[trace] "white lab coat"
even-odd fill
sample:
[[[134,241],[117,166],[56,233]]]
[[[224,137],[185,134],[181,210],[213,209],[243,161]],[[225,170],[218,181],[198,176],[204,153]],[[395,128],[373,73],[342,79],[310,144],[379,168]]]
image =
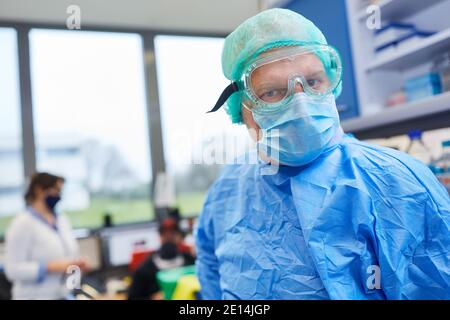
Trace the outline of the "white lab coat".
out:
[[[50,225],[30,211],[25,211],[14,218],[6,233],[6,251],[5,272],[7,277],[13,284],[12,295],[13,299],[62,299],[66,297],[69,291],[67,287],[64,274],[50,273],[41,272],[49,261],[67,258],[76,258],[79,254],[79,249],[76,240],[73,235],[71,226],[68,218],[63,214],[58,215],[57,222],[57,231],[50,226]]]

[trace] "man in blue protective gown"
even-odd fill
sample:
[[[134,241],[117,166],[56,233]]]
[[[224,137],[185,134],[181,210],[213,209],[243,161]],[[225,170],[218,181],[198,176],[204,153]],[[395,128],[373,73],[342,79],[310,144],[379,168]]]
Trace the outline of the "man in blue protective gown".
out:
[[[255,163],[228,165],[209,191],[199,222],[196,238],[198,255],[197,268],[203,299],[450,299],[450,197],[425,165],[400,152],[364,143],[342,132],[335,101],[342,89],[342,65],[339,55],[314,24],[300,15],[289,10],[273,9],[262,12],[246,21],[227,37],[222,54],[223,73],[233,82],[224,91],[212,112],[217,111],[226,101],[226,110],[234,123],[244,123],[256,132],[259,160]],[[277,170],[270,174],[271,167]]]

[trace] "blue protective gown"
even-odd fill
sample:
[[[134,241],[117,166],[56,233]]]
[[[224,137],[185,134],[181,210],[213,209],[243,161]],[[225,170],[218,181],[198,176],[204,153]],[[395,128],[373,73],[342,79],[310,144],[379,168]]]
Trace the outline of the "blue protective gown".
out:
[[[405,154],[389,149],[366,144],[346,134],[338,144],[327,150],[314,162],[302,168],[281,167],[277,175],[261,175],[262,170],[269,164],[228,165],[209,191],[199,222],[196,238],[198,254],[197,270],[202,289],[201,294],[204,299],[450,299],[450,197],[427,167]]]

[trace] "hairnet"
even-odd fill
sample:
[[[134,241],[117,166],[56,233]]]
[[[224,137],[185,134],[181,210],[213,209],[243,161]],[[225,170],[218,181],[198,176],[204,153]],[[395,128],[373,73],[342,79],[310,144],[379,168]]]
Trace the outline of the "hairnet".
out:
[[[326,38],[323,34],[312,22],[301,15],[290,10],[277,8],[264,11],[248,19],[239,26],[226,38],[222,54],[222,67],[225,77],[232,81],[236,81],[240,79],[245,68],[250,62],[260,54],[265,51],[279,47],[307,44],[327,44]],[[231,118],[233,123],[242,123],[241,108],[243,93],[241,91],[235,93],[228,99],[226,109]],[[334,91],[336,98],[340,93],[342,88],[341,85]]]

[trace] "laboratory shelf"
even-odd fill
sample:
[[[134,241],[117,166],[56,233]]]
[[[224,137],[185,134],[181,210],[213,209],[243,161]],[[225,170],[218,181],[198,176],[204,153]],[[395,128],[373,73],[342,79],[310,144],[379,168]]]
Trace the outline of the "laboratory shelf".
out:
[[[450,49],[450,28],[449,28],[421,40],[420,42],[416,42],[410,46],[399,47],[392,55],[383,56],[375,60],[367,67],[366,71],[369,72],[377,70],[401,70],[409,68],[428,61],[440,53]]]
[[[383,21],[401,20],[402,19],[413,15],[427,8],[444,1],[445,0],[381,0],[378,4],[380,8],[381,12],[381,16]],[[362,10],[359,14],[359,19],[364,19],[368,17],[366,10]]]
[[[413,128],[428,130],[450,127],[450,92],[427,98],[422,100],[384,109],[377,114],[360,117],[343,121],[342,126],[345,132],[355,134],[358,138],[365,139],[385,137],[404,134]]]

